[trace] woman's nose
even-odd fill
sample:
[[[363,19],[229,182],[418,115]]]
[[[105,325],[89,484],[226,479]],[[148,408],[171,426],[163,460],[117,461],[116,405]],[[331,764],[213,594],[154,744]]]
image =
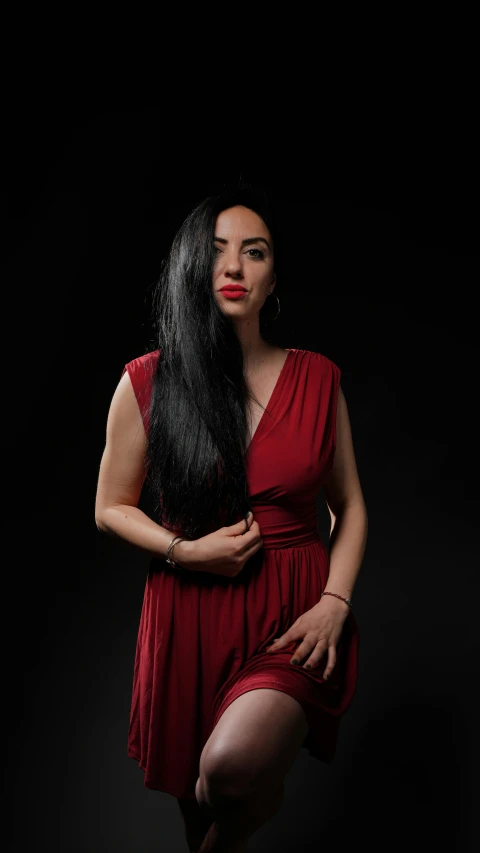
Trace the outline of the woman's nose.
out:
[[[238,256],[232,254],[226,258],[224,271],[226,275],[237,278],[242,277],[242,266],[238,257]]]

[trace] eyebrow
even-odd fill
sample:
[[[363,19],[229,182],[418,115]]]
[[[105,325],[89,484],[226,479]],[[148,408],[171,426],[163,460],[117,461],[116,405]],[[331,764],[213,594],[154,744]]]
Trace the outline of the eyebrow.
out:
[[[253,237],[251,238],[247,238],[242,241],[241,245],[243,246],[248,245],[259,242],[264,242],[267,246],[271,252],[271,247],[266,239],[262,237]],[[220,242],[224,244],[228,244],[228,240],[215,236],[214,241]]]

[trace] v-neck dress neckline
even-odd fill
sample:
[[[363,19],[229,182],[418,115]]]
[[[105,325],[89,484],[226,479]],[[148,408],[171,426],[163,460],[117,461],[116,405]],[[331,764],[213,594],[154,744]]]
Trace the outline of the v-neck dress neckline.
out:
[[[292,361],[291,357],[295,350],[287,347],[287,355],[280,372],[278,376],[271,394],[249,443],[247,447],[247,454],[248,454],[252,445],[265,421],[265,416],[272,413],[273,408],[277,402],[277,398],[282,388],[287,370],[286,371],[287,365]]]

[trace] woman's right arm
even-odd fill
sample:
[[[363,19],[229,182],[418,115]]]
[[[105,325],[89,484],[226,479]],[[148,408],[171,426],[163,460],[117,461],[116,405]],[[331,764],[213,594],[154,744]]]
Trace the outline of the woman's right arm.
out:
[[[137,507],[148,469],[145,464],[147,439],[139,408],[127,370],[120,380],[112,399],[107,419],[105,448],[101,460],[96,494],[95,519],[97,527],[100,531],[118,536],[157,557],[165,558],[168,546],[173,538],[172,532],[153,521]]]
[[[113,395],[107,419],[106,444],[101,461],[96,494],[95,517],[97,527],[100,531],[116,535],[154,556],[165,559],[168,547],[174,535],[172,531],[159,525],[137,507],[148,469],[145,463],[147,447],[147,439],[140,411],[128,372],[124,372]],[[244,521],[225,527],[197,540],[185,540],[177,543],[172,550],[172,557],[181,567],[194,571],[205,571],[232,577],[239,573],[245,563],[263,544],[258,525],[251,514],[246,527]]]

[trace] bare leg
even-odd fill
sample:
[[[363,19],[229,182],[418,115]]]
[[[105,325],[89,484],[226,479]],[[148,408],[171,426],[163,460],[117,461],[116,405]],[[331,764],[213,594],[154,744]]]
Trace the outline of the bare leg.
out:
[[[184,824],[185,834],[190,853],[197,853],[206,834],[213,821],[213,816],[208,814],[207,809],[201,809],[195,798],[177,798]]]
[[[283,782],[279,789],[272,795],[260,796],[256,794],[249,796],[227,799],[221,804],[217,806],[217,818],[210,827],[203,843],[197,853],[244,853],[247,848],[248,838],[279,811],[283,802],[284,788]]]
[[[199,853],[243,853],[249,836],[278,812],[283,801],[283,781],[308,732],[308,725],[303,710],[297,701],[282,691],[261,687],[243,694],[231,703],[220,719],[205,746],[200,761],[200,776],[197,782],[196,795],[199,806],[212,809],[214,820]]]

